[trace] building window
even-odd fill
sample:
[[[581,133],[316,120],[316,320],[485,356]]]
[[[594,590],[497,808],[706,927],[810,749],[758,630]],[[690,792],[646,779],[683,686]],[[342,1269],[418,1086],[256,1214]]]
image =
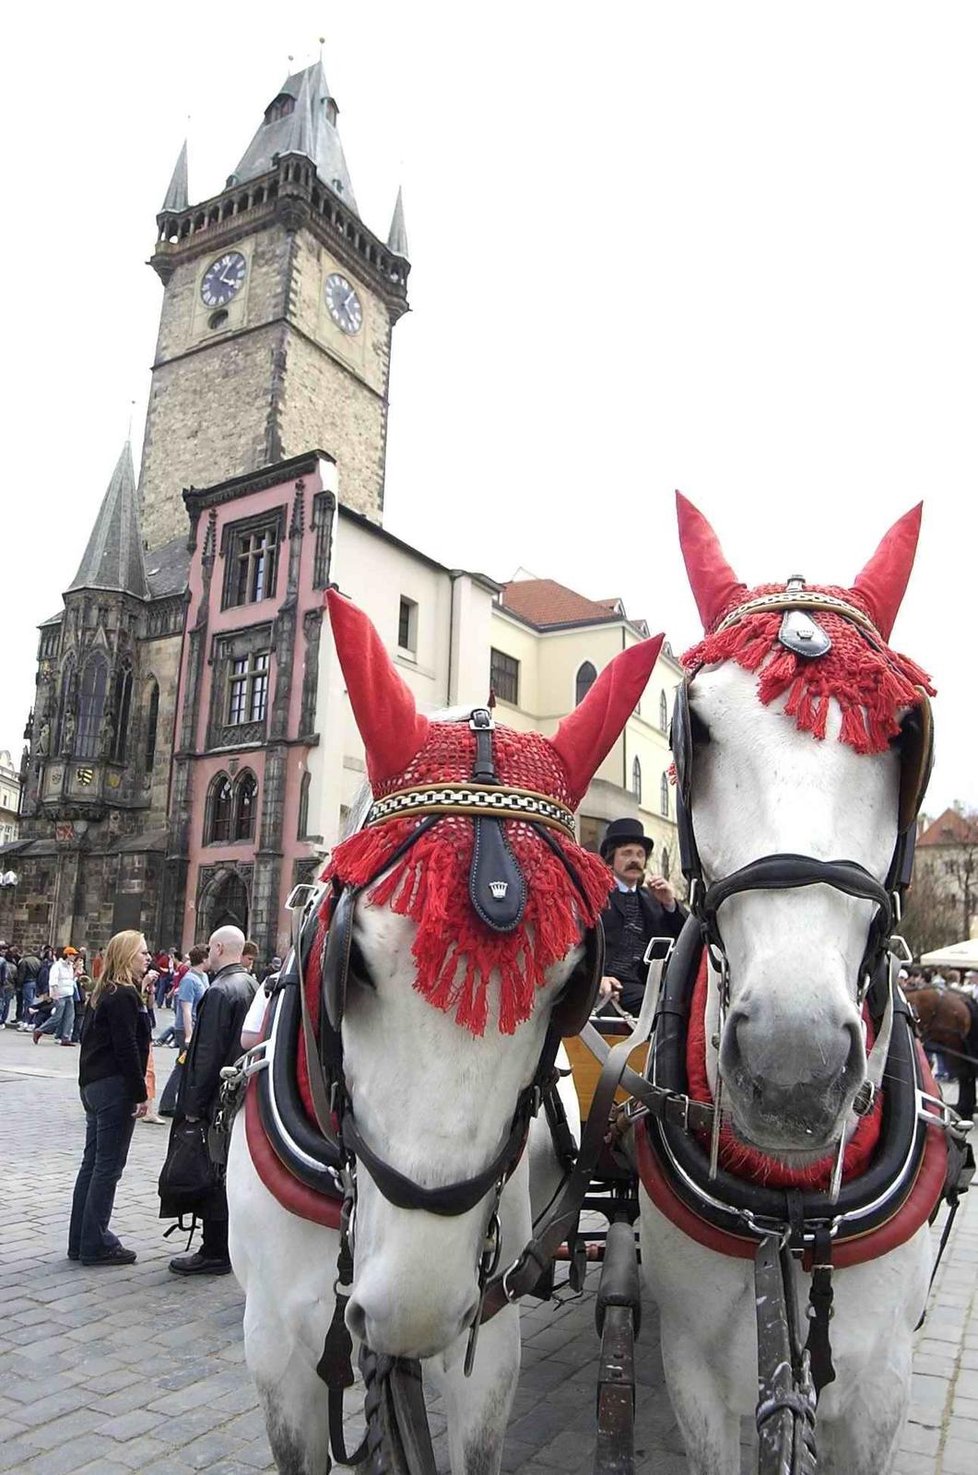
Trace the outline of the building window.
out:
[[[205,843],[212,842],[225,843],[230,839],[233,810],[233,791],[231,783],[226,773],[219,773],[212,782],[210,789],[205,839]]]
[[[85,665],[81,678],[79,696],[78,724],[73,749],[75,756],[94,757],[97,751],[100,728],[103,715],[108,678],[108,662],[102,654],[95,654]]]
[[[632,795],[640,805],[642,798],[642,776],[639,758],[636,756],[633,760],[632,770],[631,787]]]
[[[276,98],[269,106],[266,111],[264,120],[266,124],[272,123],[290,115],[295,110],[296,102],[294,98],[283,94]]]
[[[597,676],[596,667],[589,661],[585,661],[577,671],[575,686],[575,706],[580,704],[595,681]]]
[[[668,818],[670,813],[670,791],[669,777],[667,772],[663,772],[660,783],[660,811],[663,817]]]
[[[145,751],[145,767],[147,771],[151,770],[155,759],[156,749],[159,708],[159,687],[155,679],[151,678],[147,715]]]
[[[132,674],[131,668],[125,667],[117,673],[114,694],[114,727],[110,755],[113,761],[121,762],[125,760],[131,712]]]
[[[309,806],[309,797],[311,782],[311,773],[307,770],[302,776],[300,790],[297,831],[297,839],[302,840],[308,837],[309,820],[308,816]]]
[[[233,658],[229,686],[228,725],[236,725],[264,721],[267,702],[269,652]]]
[[[416,656],[417,646],[417,620],[418,608],[417,603],[402,596],[399,603],[398,634],[398,648]]]
[[[661,875],[667,882],[670,878],[671,864],[671,858],[668,846],[663,845],[662,851],[661,870]]]
[[[236,607],[261,601],[274,596],[281,543],[284,535],[285,508],[280,508],[240,522],[224,525],[221,552],[226,561],[223,608]]]
[[[314,554],[313,587],[320,590],[328,587],[330,575],[331,545],[335,500],[331,492],[322,491],[314,495],[312,525],[316,535]]]
[[[667,732],[669,723],[668,702],[665,690],[660,690],[659,713],[659,724],[661,732]]]
[[[492,647],[490,657],[490,686],[497,699],[505,701],[518,706],[519,694],[519,661]]]
[[[255,775],[249,770],[245,770],[238,778],[235,785],[232,827],[232,836],[235,841],[250,841],[254,835],[258,787]]]

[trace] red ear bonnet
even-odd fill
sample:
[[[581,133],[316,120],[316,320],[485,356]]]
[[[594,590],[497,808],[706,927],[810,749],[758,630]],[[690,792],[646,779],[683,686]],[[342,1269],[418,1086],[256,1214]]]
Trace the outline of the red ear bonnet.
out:
[[[629,716],[639,702],[659,654],[664,638],[661,634],[622,651],[606,666],[576,709],[562,720],[551,743],[567,773],[573,808],[580,802],[593,776],[622,731]]]
[[[404,772],[425,741],[430,725],[427,718],[417,712],[414,696],[396,670],[373,625],[365,614],[336,591],[327,591],[326,599],[334,641],[356,721],[365,745],[368,777],[373,788],[386,780]]]
[[[922,503],[918,503],[890,528],[872,557],[854,581],[853,592],[859,593],[869,606],[870,612],[883,638],[888,641],[907,587],[915,556],[921,527]]]
[[[718,539],[709,522],[692,503],[677,491],[676,496],[679,538],[689,580],[704,630],[708,632],[726,607],[747,593],[746,586],[739,581],[724,556]]]

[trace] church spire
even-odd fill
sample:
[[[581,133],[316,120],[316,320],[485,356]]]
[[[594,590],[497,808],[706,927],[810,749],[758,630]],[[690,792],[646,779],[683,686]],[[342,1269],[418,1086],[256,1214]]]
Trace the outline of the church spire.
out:
[[[300,153],[313,162],[320,180],[353,210],[357,209],[352,183],[337,128],[338,106],[330,91],[320,59],[305,70],[289,75],[266,109],[264,119],[230,179],[237,184],[257,177],[272,168],[274,158],[285,153]]]
[[[162,212],[179,212],[187,209],[189,204],[188,191],[188,148],[185,140],[177,160],[162,207]]]
[[[136,499],[136,491],[130,443],[126,441],[105,494],[81,563],[68,591],[84,589],[102,589],[131,594],[144,600],[150,597],[143,558]]]
[[[388,249],[394,254],[404,259],[408,259],[409,253],[403,206],[402,189],[399,186],[387,241]]]

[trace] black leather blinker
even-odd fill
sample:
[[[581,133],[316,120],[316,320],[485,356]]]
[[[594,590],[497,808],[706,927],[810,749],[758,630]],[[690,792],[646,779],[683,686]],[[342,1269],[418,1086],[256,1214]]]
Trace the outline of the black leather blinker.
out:
[[[514,931],[522,923],[527,897],[527,887],[522,871],[506,840],[502,821],[481,817],[474,820],[474,844],[469,876],[469,893],[472,906],[482,921],[494,931],[504,933]]]

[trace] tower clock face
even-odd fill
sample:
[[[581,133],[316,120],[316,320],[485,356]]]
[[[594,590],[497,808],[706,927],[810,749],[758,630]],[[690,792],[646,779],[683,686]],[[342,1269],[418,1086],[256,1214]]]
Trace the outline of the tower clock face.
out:
[[[362,306],[355,288],[342,274],[333,273],[326,277],[324,292],[326,304],[331,317],[340,329],[347,335],[354,335],[360,330],[363,320]]]
[[[245,280],[247,264],[243,255],[235,250],[216,259],[208,268],[201,283],[201,299],[207,307],[217,307],[225,305],[236,295]]]

